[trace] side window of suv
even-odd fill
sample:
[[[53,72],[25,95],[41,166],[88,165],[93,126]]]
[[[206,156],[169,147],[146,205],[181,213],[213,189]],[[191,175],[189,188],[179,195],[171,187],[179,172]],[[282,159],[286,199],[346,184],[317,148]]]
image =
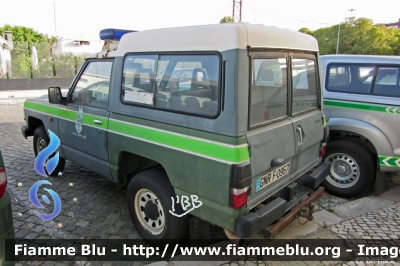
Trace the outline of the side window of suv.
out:
[[[125,58],[122,83],[122,100],[126,103],[134,103],[145,104],[156,108],[210,117],[213,117],[219,113],[220,85],[220,60],[217,54],[191,55],[170,55],[156,54],[142,55],[130,55]]]
[[[219,90],[220,61],[218,55],[208,55],[160,55],[158,61],[158,68],[162,69],[158,72],[158,80],[155,98],[155,106],[160,108],[193,114],[201,115],[211,117],[215,116],[219,110]]]
[[[386,67],[379,67],[377,73],[373,91],[373,94],[388,96],[400,96],[399,73],[399,68],[397,67],[388,67],[384,66]]]
[[[155,72],[157,59],[158,55],[130,55],[125,58],[123,71],[122,86],[122,98],[124,102],[141,103],[139,104],[153,105],[153,95],[156,77]]]
[[[370,66],[351,64],[329,64],[327,72],[327,78],[326,89],[330,91],[342,92],[353,93],[361,93],[366,94],[370,92],[372,82],[373,78],[376,68],[375,66]]]
[[[92,61],[87,64],[76,85],[72,94],[71,103],[95,107],[105,109],[107,109],[108,105],[108,101],[110,85],[110,80],[112,65],[112,61]]]

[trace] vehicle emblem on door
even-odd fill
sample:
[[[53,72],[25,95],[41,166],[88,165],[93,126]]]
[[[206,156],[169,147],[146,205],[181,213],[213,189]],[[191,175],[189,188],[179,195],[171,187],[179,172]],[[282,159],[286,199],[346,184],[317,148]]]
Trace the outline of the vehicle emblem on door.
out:
[[[84,115],[82,107],[79,107],[79,110],[76,116],[76,123],[75,127],[77,131],[78,135],[80,132],[81,134],[82,128],[83,119]]]

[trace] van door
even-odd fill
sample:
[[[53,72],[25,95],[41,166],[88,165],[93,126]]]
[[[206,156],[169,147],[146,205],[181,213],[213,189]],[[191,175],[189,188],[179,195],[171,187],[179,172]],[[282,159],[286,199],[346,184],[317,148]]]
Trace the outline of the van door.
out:
[[[289,116],[289,106],[290,92],[288,88],[288,68],[289,64],[288,53],[268,52],[254,52],[250,54],[251,61],[250,78],[249,117],[249,129],[246,135],[250,150],[252,173],[253,177],[252,184],[252,189],[249,194],[247,207],[252,208],[268,197],[279,189],[287,185],[290,181],[291,176],[290,171],[292,167],[292,158],[295,154],[294,137],[293,126]]]
[[[106,60],[89,60],[84,67],[79,77],[74,84],[68,95],[69,101],[65,107],[59,109],[59,116],[64,119],[59,122],[59,131],[61,143],[61,147],[66,158],[82,165],[103,176],[111,178],[108,150],[108,144],[107,140],[109,115],[108,106],[108,101],[110,86],[110,80],[113,61],[108,59]]]
[[[323,137],[323,123],[322,114],[320,110],[321,95],[320,91],[318,75],[318,69],[316,55],[308,54],[290,54],[291,71],[292,97],[293,101],[292,108],[292,116],[293,130],[295,138],[295,155],[292,160],[291,174],[291,178],[295,179],[314,166],[319,159],[319,154],[321,145],[321,141]]]

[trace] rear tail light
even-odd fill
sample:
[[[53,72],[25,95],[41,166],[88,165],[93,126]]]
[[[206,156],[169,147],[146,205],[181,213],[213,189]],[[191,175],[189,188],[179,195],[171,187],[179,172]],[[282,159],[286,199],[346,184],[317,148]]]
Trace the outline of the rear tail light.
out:
[[[4,166],[3,168],[0,168],[0,199],[4,196],[6,191],[7,181],[6,174]]]
[[[323,144],[323,145],[320,151],[320,155],[318,156],[323,157],[325,155],[326,151],[326,144]]]
[[[231,195],[230,204],[232,208],[237,209],[238,209],[247,204],[248,197],[249,187],[245,187],[247,188],[239,189],[231,189]]]

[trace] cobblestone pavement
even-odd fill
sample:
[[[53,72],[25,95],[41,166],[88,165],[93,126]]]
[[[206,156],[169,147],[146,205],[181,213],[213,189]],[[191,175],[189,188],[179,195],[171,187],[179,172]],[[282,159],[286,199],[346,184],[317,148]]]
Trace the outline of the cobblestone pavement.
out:
[[[336,225],[331,226],[330,229],[333,232],[338,234],[341,238],[346,239],[400,239],[400,202],[389,207],[381,209],[377,211],[373,212],[348,220]]]
[[[37,217],[31,206],[28,195],[30,187],[36,182],[43,179],[33,168],[34,156],[31,137],[27,140],[22,137],[20,127],[24,124],[22,103],[14,104],[0,104],[0,131],[2,135],[0,139],[0,145],[6,166],[9,184],[7,189],[12,199],[12,205],[16,238],[35,239],[65,239],[87,238],[116,239],[122,238],[129,239],[138,239],[139,237],[130,220],[126,204],[126,188],[118,185],[97,175],[90,171],[71,162],[67,161],[62,176],[47,179],[52,183],[51,189],[58,193],[62,201],[62,211],[53,221],[45,222]],[[365,238],[378,236],[384,238],[391,238],[400,239],[400,202],[387,208],[345,221],[339,224],[330,226],[327,229],[343,238]],[[335,206],[345,203],[354,199],[342,199],[326,193],[318,202],[319,209],[331,210]],[[106,262],[76,262],[75,265],[144,265],[149,263],[137,262],[120,262],[116,263]],[[289,263],[267,262],[259,262],[258,265],[323,265],[317,262],[293,262]],[[400,174],[387,174],[387,187],[391,188],[400,185]],[[230,265],[257,265],[251,262],[230,262]],[[46,262],[42,265],[67,265],[67,263]],[[22,264],[35,265],[40,265],[40,262],[28,262]],[[322,263],[326,265],[338,264],[336,263]],[[374,193],[371,191],[366,195]]]

